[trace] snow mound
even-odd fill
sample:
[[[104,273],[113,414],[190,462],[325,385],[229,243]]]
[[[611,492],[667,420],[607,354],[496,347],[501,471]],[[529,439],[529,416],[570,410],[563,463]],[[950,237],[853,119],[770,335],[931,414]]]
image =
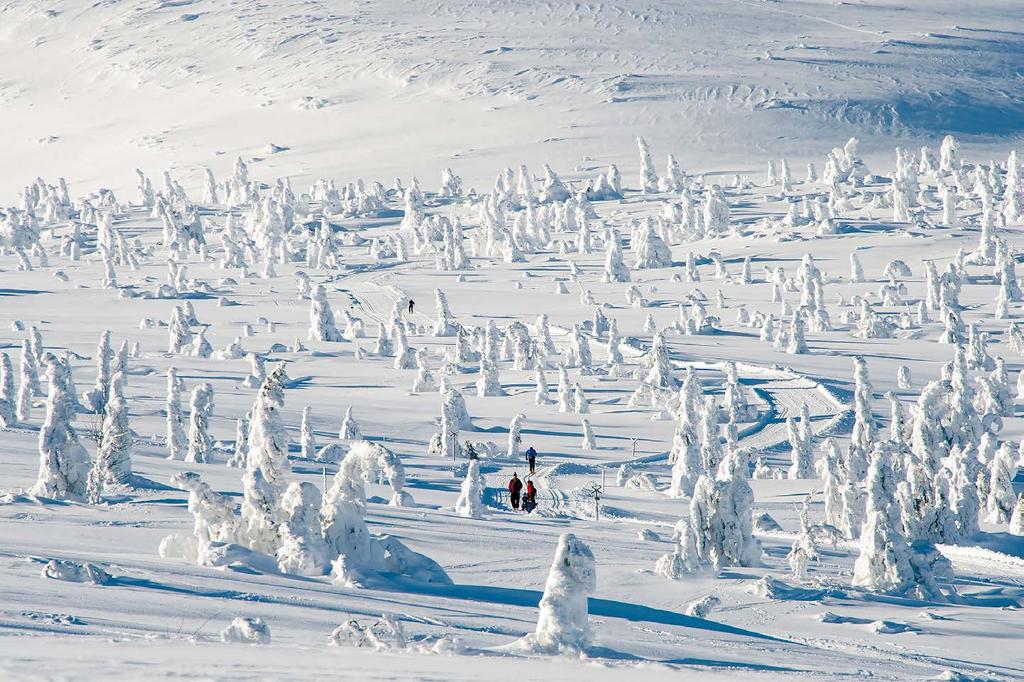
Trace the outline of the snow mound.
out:
[[[265,645],[271,642],[270,630],[266,623],[260,618],[236,617],[220,634],[222,641],[226,643],[235,643]]]
[[[559,462],[544,471],[539,477],[543,481],[560,476],[579,475],[591,475],[599,473],[599,467],[571,462]]]
[[[708,595],[689,603],[685,610],[685,615],[699,618],[706,618],[709,613],[721,603],[719,598],[713,595]]]
[[[771,515],[765,512],[754,517],[754,528],[761,533],[768,532],[774,533],[782,531],[782,528],[778,523]]]
[[[94,564],[88,562],[80,563],[68,560],[50,560],[42,570],[40,577],[68,582],[87,583],[99,585],[107,585],[113,583],[113,577],[108,573]]]
[[[880,634],[897,634],[909,632],[917,632],[918,629],[908,624],[892,621],[884,620],[874,621],[872,628],[874,632]]]
[[[792,586],[767,574],[748,589],[751,594],[765,599],[791,601],[818,601],[827,596],[839,596],[830,590],[816,588],[809,588]]]

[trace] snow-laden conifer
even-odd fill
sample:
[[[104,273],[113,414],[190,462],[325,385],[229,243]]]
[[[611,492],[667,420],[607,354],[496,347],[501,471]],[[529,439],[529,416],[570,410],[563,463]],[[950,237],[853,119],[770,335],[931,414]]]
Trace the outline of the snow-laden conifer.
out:
[[[80,443],[73,425],[73,395],[74,391],[67,362],[48,353],[44,359],[47,369],[48,393],[45,419],[40,430],[39,441],[40,460],[37,480],[30,492],[35,495],[61,499],[82,499],[87,491],[87,481],[91,463],[88,453]]]
[[[484,479],[480,471],[480,460],[471,458],[468,463],[465,477],[461,485],[460,494],[455,505],[455,510],[458,515],[467,518],[479,519],[483,517],[485,510],[483,495],[485,487]]]
[[[176,368],[168,368],[167,375],[166,416],[166,443],[168,451],[168,459],[183,459],[188,446],[188,441],[185,426],[185,420],[181,406],[181,393],[184,388],[184,382],[178,377]]]
[[[188,441],[188,448],[185,459],[186,462],[201,463],[211,462],[214,440],[209,431],[209,425],[214,409],[214,394],[212,385],[208,383],[203,383],[193,389],[190,404],[190,411]]]
[[[588,618],[588,597],[596,590],[596,568],[593,554],[588,545],[569,532],[560,536],[539,608],[538,622],[535,632],[528,635],[522,640],[524,647],[538,653],[581,656],[590,644],[590,632]]]

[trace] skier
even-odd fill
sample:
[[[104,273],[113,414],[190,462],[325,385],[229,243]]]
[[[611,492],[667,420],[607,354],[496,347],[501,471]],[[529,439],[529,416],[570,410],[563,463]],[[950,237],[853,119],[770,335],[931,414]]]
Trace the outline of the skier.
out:
[[[530,474],[534,474],[537,454],[536,450],[531,446],[525,453],[528,465],[530,470]]]
[[[532,512],[536,507],[536,488],[532,480],[528,480],[526,486],[526,492],[523,507],[528,513]]]
[[[512,479],[509,481],[508,488],[510,495],[510,499],[513,510],[518,510],[520,505],[520,496],[523,486],[522,482],[518,477],[517,472],[514,472]]]
[[[414,300],[410,299],[408,305],[408,314],[412,315],[414,312],[414,308],[415,304]]]

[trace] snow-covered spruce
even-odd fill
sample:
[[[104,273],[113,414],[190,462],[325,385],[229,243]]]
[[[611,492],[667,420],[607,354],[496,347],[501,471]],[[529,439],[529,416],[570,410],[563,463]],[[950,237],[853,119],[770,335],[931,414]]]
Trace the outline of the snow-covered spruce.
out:
[[[249,418],[247,413],[236,420],[236,433],[233,453],[226,461],[227,467],[238,468],[245,468],[247,460],[249,429]]]
[[[281,503],[283,519],[279,527],[280,541],[276,553],[279,568],[282,572],[299,575],[315,576],[324,574],[330,562],[328,546],[323,537],[321,525],[322,496],[320,490],[313,483],[293,481],[289,485],[282,496]]]
[[[343,336],[336,326],[333,311],[327,299],[326,290],[323,285],[317,285],[313,290],[310,300],[310,325],[308,333],[308,337],[310,341],[338,342],[343,340]]]
[[[401,574],[424,582],[450,583],[448,576],[434,561],[411,550],[392,536],[372,536],[366,524],[366,499],[363,481],[381,468],[398,476],[395,456],[382,446],[364,441],[354,443],[340,465],[331,488],[324,497],[322,518],[324,538],[333,558],[331,572],[334,580],[350,586],[358,586],[381,572]],[[398,481],[389,475],[393,489]],[[404,471],[400,476],[404,484]]]
[[[104,413],[97,444],[96,457],[89,475],[88,486],[88,496],[92,502],[99,502],[105,486],[130,484],[132,479],[132,451],[135,439],[130,424],[126,400],[123,391],[123,376],[118,372],[111,378],[108,397],[105,402]]]
[[[358,440],[362,439],[362,430],[357,420],[355,419],[352,406],[348,406],[343,417],[338,436],[340,440]]]
[[[213,400],[214,394],[212,384],[204,383],[193,389],[190,405],[190,417],[189,422],[188,445],[185,461],[192,463],[204,463],[212,461],[214,440],[209,432],[209,424],[213,413],[214,405]]]
[[[439,289],[434,289],[437,313],[437,318],[435,321],[433,331],[435,336],[442,337],[457,336],[460,326],[456,321],[450,310],[446,295]]]
[[[315,435],[313,431],[311,416],[312,407],[307,405],[303,408],[300,429],[300,445],[302,456],[308,459],[314,459],[317,448]]]
[[[278,530],[282,519],[280,500],[286,484],[285,477],[290,468],[287,457],[288,441],[281,413],[284,403],[284,382],[287,378],[283,365],[277,367],[266,379],[260,389],[252,409],[246,472],[243,476],[243,500],[241,508],[241,534],[243,543],[254,550],[273,555],[278,549],[280,538]]]
[[[896,483],[892,468],[893,455],[890,443],[883,441],[876,444],[873,450],[867,481],[867,503],[866,520],[860,536],[860,553],[854,565],[853,585],[873,591],[897,594],[910,594],[923,599],[944,599],[936,580],[951,575],[950,563],[925,539],[912,543],[904,535],[896,503]]]
[[[37,480],[30,490],[33,495],[61,499],[83,499],[87,491],[87,481],[91,463],[89,455],[80,442],[73,426],[74,410],[72,398],[75,390],[70,378],[70,372],[66,362],[47,352],[44,358],[47,370],[48,393],[45,418],[39,434],[39,470]]]
[[[483,496],[485,485],[484,479],[480,471],[480,463],[478,459],[470,459],[468,463],[465,477],[461,485],[460,494],[455,505],[455,510],[458,515],[464,517],[478,519],[483,517],[485,509],[483,501]]]
[[[202,565],[215,563],[215,548],[238,541],[239,520],[235,513],[235,503],[233,499],[216,492],[195,472],[184,472],[173,475],[170,484],[189,492],[187,507],[193,518],[192,535],[172,534],[163,538],[159,547],[159,555],[166,558],[177,558]]]
[[[588,618],[588,597],[596,590],[596,568],[594,556],[589,546],[571,533],[565,533],[560,536],[539,607],[538,623],[535,631],[520,640],[520,646],[532,652],[551,655],[568,655],[579,656],[585,654],[590,642],[590,630]]]
[[[17,401],[16,397],[12,363],[8,354],[0,351],[0,428],[7,428],[15,424],[17,420]]]
[[[761,551],[760,544],[752,535],[752,516],[753,494],[747,479],[749,452],[734,448],[723,461],[717,479],[704,474],[697,480],[690,506],[690,524],[696,536],[697,555],[701,563],[719,568],[727,566],[752,566],[760,563]]]
[[[629,270],[625,263],[619,237],[617,233],[610,229],[606,240],[607,248],[603,279],[604,282],[630,282],[630,277]]]
[[[96,354],[96,364],[97,374],[94,388],[83,395],[83,402],[93,412],[99,414],[103,412],[108,397],[110,393],[110,383],[113,370],[114,351],[111,346],[111,330],[105,330],[101,335]]]

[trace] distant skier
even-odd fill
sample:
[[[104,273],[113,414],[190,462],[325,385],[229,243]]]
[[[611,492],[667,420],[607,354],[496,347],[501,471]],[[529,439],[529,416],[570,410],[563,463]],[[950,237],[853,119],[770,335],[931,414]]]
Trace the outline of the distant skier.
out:
[[[535,469],[537,453],[535,449],[531,446],[525,453],[526,458],[529,468],[531,474],[535,474]]]
[[[526,490],[523,507],[526,512],[531,513],[536,507],[536,488],[532,480],[528,480],[526,486]]]
[[[518,510],[520,506],[520,497],[523,486],[522,482],[518,477],[517,472],[514,472],[512,479],[509,481],[508,488],[510,495],[510,499],[513,510]]]
[[[412,315],[414,312],[415,301],[411,299],[410,298],[408,305],[408,314]]]

